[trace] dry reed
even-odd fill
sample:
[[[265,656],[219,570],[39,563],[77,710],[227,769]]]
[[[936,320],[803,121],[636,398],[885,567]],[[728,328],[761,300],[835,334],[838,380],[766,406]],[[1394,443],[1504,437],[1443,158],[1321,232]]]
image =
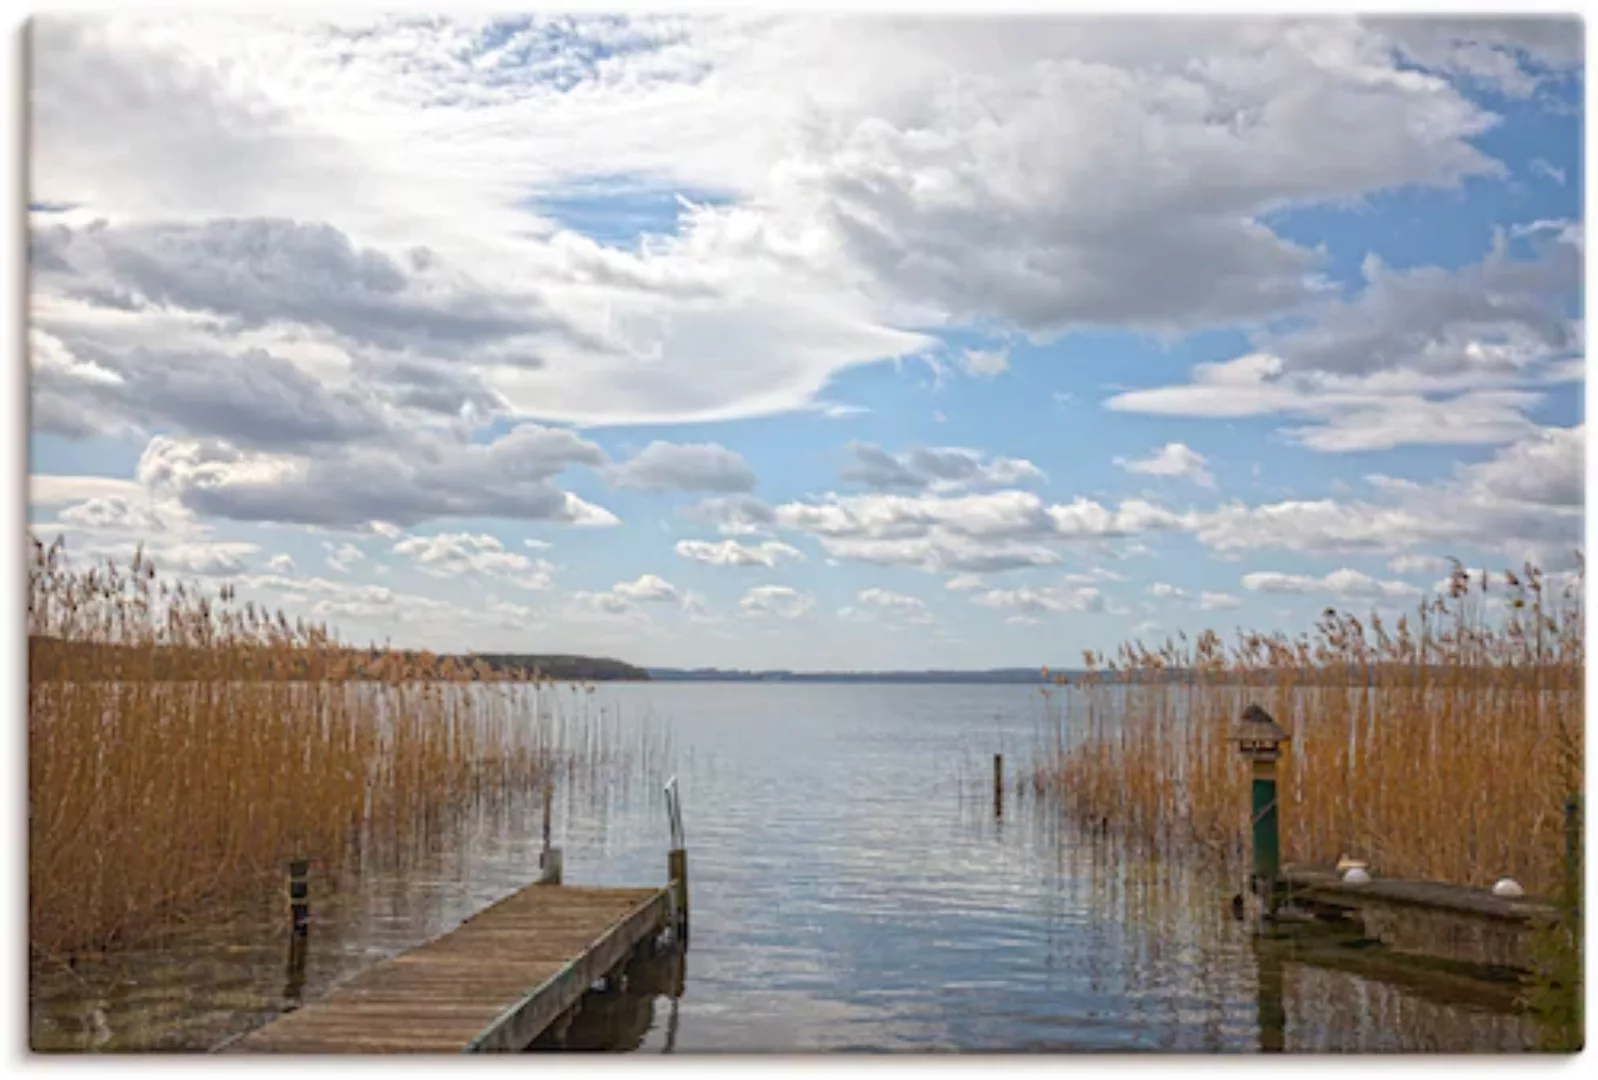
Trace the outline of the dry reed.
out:
[[[169,585],[137,554],[130,565],[72,566],[61,547],[35,543],[29,572],[29,923],[33,951],[46,956],[113,947],[172,920],[214,915],[281,887],[285,859],[305,857],[327,875],[446,844],[474,808],[535,788],[573,759],[599,754],[603,734],[551,707],[558,692],[546,682],[434,657],[345,649],[330,632],[236,600],[226,586],[213,598],[184,583]]]
[[[1556,589],[1535,566],[1499,575],[1468,573],[1456,562],[1448,589],[1389,627],[1374,613],[1366,620],[1328,609],[1313,631],[1299,636],[1243,634],[1229,647],[1213,632],[1167,642],[1156,652],[1136,643],[1123,646],[1115,658],[1087,653],[1088,675],[1045,688],[1053,722],[1037,749],[1033,785],[1080,820],[1162,854],[1211,857],[1240,867],[1247,833],[1247,766],[1225,737],[1244,705],[1257,701],[1292,734],[1282,765],[1282,853],[1289,862],[1332,863],[1343,854],[1366,858],[1384,875],[1484,886],[1507,874],[1538,895],[1553,892],[1564,873],[1563,805],[1581,790],[1584,659],[1583,571]]]

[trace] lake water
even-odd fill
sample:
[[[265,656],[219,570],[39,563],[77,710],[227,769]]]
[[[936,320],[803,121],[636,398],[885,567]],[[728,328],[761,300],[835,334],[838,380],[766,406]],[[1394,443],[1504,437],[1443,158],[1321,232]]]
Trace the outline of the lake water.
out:
[[[1080,833],[1015,791],[994,816],[991,755],[1003,752],[1013,775],[1026,765],[1045,718],[1037,687],[772,684],[617,684],[598,687],[592,706],[671,739],[670,757],[568,786],[558,797],[553,829],[569,883],[635,885],[664,882],[668,831],[659,779],[674,772],[682,795],[690,868],[693,933],[681,972],[657,973],[646,991],[620,994],[586,1009],[567,1036],[567,1046],[660,1051],[1257,1051],[1263,1044],[1292,1051],[1511,1050],[1530,1044],[1530,1023],[1501,1010],[1262,954],[1226,905],[1240,883],[1119,853],[1106,838]],[[484,819],[467,844],[429,856],[403,876],[375,877],[313,900],[314,931],[304,976],[286,972],[279,895],[229,928],[194,928],[177,934],[159,950],[77,967],[35,965],[31,1028],[36,1049],[205,1049],[378,960],[435,936],[531,879],[541,838],[531,800]]]

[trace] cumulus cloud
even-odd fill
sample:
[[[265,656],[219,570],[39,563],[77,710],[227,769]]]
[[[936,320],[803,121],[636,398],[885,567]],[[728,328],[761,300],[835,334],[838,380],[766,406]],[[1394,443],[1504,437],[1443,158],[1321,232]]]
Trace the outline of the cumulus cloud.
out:
[[[1528,98],[1545,83],[1567,77],[1580,69],[1585,55],[1579,21],[1569,18],[1530,19],[1467,17],[1425,18],[1374,17],[1365,22],[1390,38],[1407,58],[1422,66],[1484,84],[1512,98]]]
[[[525,589],[536,590],[549,588],[555,567],[546,560],[530,558],[519,553],[507,551],[499,538],[487,534],[442,533],[429,536],[409,536],[393,545],[393,552],[408,558],[422,571],[434,576],[448,578],[466,575],[506,581]]]
[[[1432,485],[1375,476],[1367,478],[1374,497],[1349,500],[1292,500],[1248,506],[1236,502],[1190,516],[1187,523],[1201,543],[1222,553],[1272,549],[1324,554],[1353,553],[1396,555],[1418,548],[1445,549],[1468,544],[1495,551],[1516,562],[1526,558],[1558,570],[1583,540],[1583,508],[1568,501],[1579,492],[1567,482],[1582,469],[1584,429],[1543,429],[1503,449],[1485,462],[1459,467],[1452,478]],[[1514,479],[1513,464],[1536,459],[1550,482]]]
[[[1068,613],[1100,613],[1106,610],[1106,599],[1098,588],[1089,586],[1071,588],[1049,587],[1006,590],[992,590],[973,597],[973,604],[1016,612],[1027,616]]]
[[[1240,601],[1235,597],[1229,594],[1205,591],[1201,593],[1199,599],[1199,607],[1203,610],[1212,610],[1233,609],[1240,606]]]
[[[770,506],[751,496],[711,497],[684,511],[684,516],[696,522],[716,527],[719,533],[729,536],[747,536],[768,533],[776,525],[776,514]]]
[[[1215,486],[1214,476],[1206,469],[1207,459],[1184,444],[1172,442],[1167,444],[1144,459],[1113,458],[1113,463],[1129,472],[1160,477],[1185,478],[1201,486],[1211,488]]]
[[[702,504],[697,513],[702,520],[719,520],[723,531],[790,531],[812,535],[831,558],[914,568],[934,573],[977,574],[1056,564],[1061,558],[1055,546],[1071,543],[1095,544],[1131,538],[1145,533],[1184,527],[1185,517],[1141,500],[1125,500],[1112,508],[1081,497],[1067,504],[1049,505],[1032,492],[1009,490],[958,495],[830,494],[818,500],[768,506],[755,502]]]
[[[327,562],[333,569],[341,573],[348,573],[356,562],[362,561],[367,557],[362,550],[347,542],[339,545],[324,542],[323,547],[328,551]]]
[[[769,541],[758,544],[744,544],[732,539],[717,542],[698,540],[684,540],[677,543],[673,549],[681,557],[709,565],[726,567],[749,566],[775,567],[780,559],[804,560],[804,554],[790,545],[776,541]]]
[[[847,448],[853,460],[838,472],[840,480],[876,489],[907,489],[946,492],[979,487],[1001,487],[1045,481],[1046,475],[1032,463],[1023,459],[1001,457],[989,458],[981,452],[962,448],[914,448],[898,456],[872,444],[851,443]]]
[[[631,582],[617,582],[612,589],[613,594],[634,602],[666,602],[680,599],[681,595],[677,588],[656,575],[644,574]]]
[[[99,222],[82,229],[60,223],[33,230],[29,255],[39,285],[54,292],[124,309],[173,308],[210,314],[239,329],[285,322],[326,330],[345,340],[387,348],[445,349],[542,332],[561,325],[535,296],[494,294],[456,272],[446,271],[436,253],[416,247],[402,261],[372,248],[358,248],[342,231],[328,224],[265,218],[198,221],[155,221],[118,225]]]
[[[147,445],[138,463],[138,479],[148,487],[168,494],[196,513],[239,520],[283,522],[353,529],[374,521],[409,526],[441,517],[496,517],[585,525],[615,525],[615,515],[555,486],[552,478],[573,465],[599,466],[605,459],[597,446],[566,430],[523,424],[488,444],[453,443],[425,433],[414,433],[406,440],[383,445],[354,444],[318,457],[248,451],[225,441],[156,436]]]
[[[189,531],[194,527],[192,516],[171,503],[158,503],[149,498],[133,499],[119,494],[92,498],[63,509],[57,517],[61,528],[93,532],[126,533],[132,535],[157,535]]]
[[[159,573],[170,578],[230,578],[246,573],[259,549],[258,545],[246,542],[191,540],[158,542],[101,540],[73,546],[69,549],[74,559],[93,561],[111,560],[124,567],[128,565],[136,552],[141,552],[144,559],[155,566]]]
[[[858,592],[856,599],[858,604],[867,609],[903,617],[907,622],[924,624],[934,621],[924,602],[917,598],[878,587],[872,587]]]
[[[647,623],[649,616],[639,608],[639,604],[650,605],[676,602],[689,614],[703,614],[703,605],[698,598],[684,593],[675,586],[656,575],[646,573],[631,581],[618,581],[610,589],[603,592],[579,591],[572,594],[571,599],[578,611],[608,617],[620,617],[638,623]]]
[[[714,443],[696,444],[675,444],[655,440],[629,460],[611,471],[610,478],[614,486],[649,491],[685,491],[747,493],[755,487],[757,477],[741,456]]]
[[[751,588],[739,602],[739,610],[747,616],[770,616],[785,619],[797,619],[806,614],[814,605],[814,597],[786,586],[768,586]]]
[[[1484,261],[1456,271],[1427,266],[1392,272],[1372,257],[1364,265],[1365,288],[1352,299],[1330,299],[1312,309],[1300,329],[1274,335],[1256,335],[1257,350],[1229,361],[1195,365],[1188,383],[1119,393],[1105,402],[1109,409],[1158,415],[1222,418],[1281,415],[1309,421],[1284,432],[1310,449],[1332,453],[1391,449],[1403,445],[1455,445],[1509,443],[1537,430],[1526,414],[1542,402],[1549,385],[1582,379],[1582,365],[1571,358],[1582,346],[1582,327],[1565,310],[1582,287],[1583,243],[1579,225],[1554,221],[1530,232],[1541,248],[1531,260],[1513,257],[1502,234]]]
[[[1585,439],[1584,424],[1568,428],[1542,428],[1471,471],[1472,484],[1484,494],[1511,502],[1553,507],[1580,508],[1584,506],[1585,488]]]
[[[1502,173],[1474,142],[1495,120],[1448,81],[1492,53],[1499,86],[1533,62],[1504,46],[1501,28],[1455,30],[1446,49],[1392,25],[1346,20],[1120,22],[1061,19],[923,21],[714,18],[495,20],[464,16],[421,24],[406,16],[229,16],[183,20],[48,18],[33,24],[33,193],[41,201],[85,207],[84,214],[35,228],[33,272],[50,295],[147,314],[171,305],[241,327],[282,325],[423,361],[430,352],[462,356],[478,386],[513,415],[586,423],[711,420],[805,408],[845,368],[933,351],[937,340],[899,327],[986,324],[1044,334],[1076,326],[1191,328],[1277,315],[1310,299],[1320,256],[1263,224],[1282,205],[1340,204],[1375,191]],[[600,242],[536,215],[539,204],[598,176],[646,178],[662,190],[715,191],[725,198],[685,202],[674,223],[633,246]],[[425,407],[455,411],[450,394]]]
[[[1322,577],[1266,571],[1247,573],[1240,580],[1245,589],[1256,592],[1309,594],[1334,596],[1343,599],[1369,598],[1378,599],[1400,599],[1419,595],[1421,590],[1405,582],[1379,580],[1352,569],[1344,568],[1327,574]]]

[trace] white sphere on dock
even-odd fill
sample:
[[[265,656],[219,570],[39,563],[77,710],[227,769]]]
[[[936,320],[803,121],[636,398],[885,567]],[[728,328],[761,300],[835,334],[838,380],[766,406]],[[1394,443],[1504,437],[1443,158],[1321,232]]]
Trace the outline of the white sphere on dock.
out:
[[[1344,883],[1353,884],[1368,884],[1372,880],[1369,872],[1363,867],[1356,866],[1350,868],[1343,874],[1341,879]]]
[[[1514,880],[1510,878],[1503,878],[1496,882],[1492,889],[1493,895],[1506,898],[1517,898],[1525,895],[1522,887]]]

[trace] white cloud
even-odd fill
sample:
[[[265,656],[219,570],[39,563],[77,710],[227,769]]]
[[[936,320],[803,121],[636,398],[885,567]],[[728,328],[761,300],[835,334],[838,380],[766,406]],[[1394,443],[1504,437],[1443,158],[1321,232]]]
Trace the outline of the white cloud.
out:
[[[1202,544],[1224,554],[1267,548],[1310,553],[1362,553],[1396,555],[1420,547],[1442,552],[1460,546],[1477,546],[1498,552],[1515,563],[1528,558],[1548,569],[1560,569],[1583,540],[1583,510],[1570,479],[1580,474],[1585,431],[1579,428],[1540,430],[1481,463],[1458,468],[1453,478],[1433,485],[1375,476],[1367,479],[1377,495],[1369,500],[1290,500],[1253,506],[1232,503],[1188,517],[1187,523]],[[1536,461],[1542,472],[1538,478],[1517,478],[1515,468]]]
[[[289,575],[295,573],[296,565],[292,557],[284,553],[279,553],[268,560],[267,566],[274,574],[283,575]]]
[[[637,628],[647,628],[653,620],[638,605],[677,604],[684,614],[697,621],[704,621],[707,612],[700,597],[684,592],[658,576],[646,573],[631,581],[618,581],[604,592],[578,591],[571,594],[569,612],[579,618],[598,617],[603,620],[618,620]]]
[[[442,578],[473,576],[486,580],[504,581],[528,590],[541,590],[549,587],[555,567],[547,561],[508,551],[499,539],[489,534],[442,533],[429,536],[409,536],[393,544],[393,552],[408,558],[425,573]]]
[[[967,373],[977,378],[992,379],[1008,370],[1009,366],[1008,351],[1004,349],[984,350],[966,349],[961,356],[961,365]]]
[[[1054,613],[1097,613],[1106,611],[1106,601],[1100,590],[1094,587],[1079,587],[1067,589],[1055,587],[992,590],[973,597],[973,604],[1013,611],[1030,616]]]
[[[709,565],[726,567],[749,566],[775,567],[780,559],[804,560],[804,554],[790,545],[776,541],[769,541],[758,544],[744,544],[732,539],[717,542],[698,540],[684,540],[677,543],[673,549],[681,557]]]
[[[54,506],[97,499],[120,499],[131,502],[147,498],[145,488],[134,480],[97,476],[34,474],[29,477],[29,503],[38,506]]]
[[[1215,486],[1214,476],[1206,469],[1207,459],[1183,443],[1168,443],[1145,459],[1114,458],[1113,463],[1129,472],[1162,477],[1184,478],[1204,487],[1211,488]]]
[[[796,619],[807,613],[814,605],[814,597],[785,586],[759,586],[749,590],[739,603],[740,611],[746,615],[755,616],[773,616],[785,619]]]
[[[997,487],[1043,482],[1047,477],[1036,465],[1023,459],[1000,457],[988,459],[982,452],[956,447],[928,448],[916,447],[898,456],[872,444],[852,443],[847,448],[853,460],[838,472],[840,480],[877,489],[907,489],[946,493],[972,488]]]
[[[1484,261],[1453,272],[1430,266],[1392,272],[1372,257],[1364,265],[1365,289],[1350,300],[1330,299],[1313,308],[1305,325],[1287,334],[1258,336],[1256,351],[1225,362],[1195,365],[1189,383],[1119,393],[1105,402],[1109,409],[1158,415],[1221,418],[1285,415],[1308,421],[1283,432],[1312,450],[1335,453],[1391,449],[1403,445],[1501,444],[1523,438],[1537,429],[1526,414],[1542,402],[1549,385],[1582,379],[1584,366],[1571,357],[1583,347],[1581,324],[1566,317],[1564,306],[1580,292],[1583,242],[1579,229],[1567,222],[1548,222],[1520,232],[1540,239],[1536,259],[1512,258],[1501,233]]]
[[[1201,593],[1199,599],[1199,607],[1203,610],[1213,610],[1234,609],[1240,606],[1240,601],[1235,597],[1228,594],[1207,591]]]
[[[1472,482],[1485,494],[1508,501],[1545,506],[1580,508],[1584,506],[1585,484],[1585,437],[1584,424],[1569,428],[1542,428],[1471,471]]]
[[[1426,574],[1437,573],[1447,569],[1449,565],[1448,560],[1440,556],[1421,554],[1405,554],[1389,559],[1388,566],[1392,572],[1400,574]]]
[[[611,472],[611,482],[617,487],[653,491],[692,491],[746,493],[752,491],[756,483],[756,476],[741,456],[716,444],[675,444],[655,440],[631,459]]]
[[[1347,600],[1358,598],[1399,599],[1420,595],[1420,590],[1410,584],[1399,581],[1381,581],[1347,567],[1319,577],[1264,571],[1245,574],[1240,580],[1244,588],[1254,592],[1328,595]]]
[[[1187,595],[1186,591],[1179,587],[1168,583],[1156,582],[1148,587],[1147,592],[1154,597],[1162,599],[1184,599]]]
[[[196,531],[198,527],[192,514],[172,502],[154,500],[146,493],[141,499],[119,495],[98,496],[62,509],[57,517],[59,528],[88,532],[123,533],[142,536]]]
[[[136,551],[142,551],[143,558],[154,565],[159,573],[170,578],[229,578],[246,573],[259,549],[257,544],[232,541],[182,540],[174,542],[115,541],[98,540],[69,547],[69,553],[75,561],[112,561],[125,569]]]
[[[366,557],[364,551],[347,542],[340,545],[324,543],[323,548],[329,552],[327,559],[328,564],[335,570],[341,573],[348,573],[355,562],[363,561]]]
[[[857,602],[864,607],[900,616],[913,623],[931,623],[933,618],[923,602],[917,598],[873,586],[857,593]]]
[[[985,323],[1040,332],[1081,325],[1190,328],[1278,314],[1309,298],[1319,256],[1261,223],[1278,206],[1343,203],[1374,191],[1502,173],[1472,142],[1494,122],[1443,78],[1398,65],[1419,58],[1446,75],[1487,70],[1504,87],[1531,69],[1484,29],[1424,42],[1414,29],[1345,19],[1300,21],[924,20],[917,23],[748,16],[514,21],[232,14],[186,18],[42,19],[34,23],[33,195],[107,218],[109,230],[50,270],[54,295],[167,297],[178,307],[364,341],[403,355],[450,336],[462,379],[443,396],[418,383],[416,401],[490,403],[515,415],[590,424],[726,419],[804,408],[845,368],[932,350],[934,339],[897,328]],[[595,177],[632,177],[614,190],[714,191],[727,199],[685,199],[674,223],[641,243],[604,245],[538,216],[542,199],[592,191]],[[210,272],[210,251],[252,252],[245,239],[267,233],[290,240],[281,263],[257,262],[235,282]]]
[[[759,500],[749,496],[710,497],[684,511],[684,516],[694,521],[715,526],[720,533],[727,536],[749,536],[769,533],[775,524],[775,514],[771,508]]]
[[[1564,186],[1567,178],[1564,170],[1556,167],[1551,163],[1542,158],[1533,158],[1528,167],[1528,171],[1535,176],[1543,176],[1552,180],[1560,186]]]
[[[631,582],[618,582],[612,588],[612,594],[634,602],[663,602],[679,600],[682,596],[677,588],[656,575],[644,574]]]
[[[552,479],[571,465],[599,465],[604,459],[598,447],[568,431],[524,424],[488,444],[461,444],[416,431],[380,444],[355,443],[318,455],[247,451],[221,440],[158,436],[151,439],[138,462],[139,483],[177,500],[195,513],[238,520],[293,523],[353,529],[374,521],[408,526],[436,518],[489,516],[601,527],[618,523],[613,514],[557,487]]]
[[[959,574],[948,579],[944,586],[949,590],[970,590],[984,588],[984,581],[979,575],[971,574]]]

